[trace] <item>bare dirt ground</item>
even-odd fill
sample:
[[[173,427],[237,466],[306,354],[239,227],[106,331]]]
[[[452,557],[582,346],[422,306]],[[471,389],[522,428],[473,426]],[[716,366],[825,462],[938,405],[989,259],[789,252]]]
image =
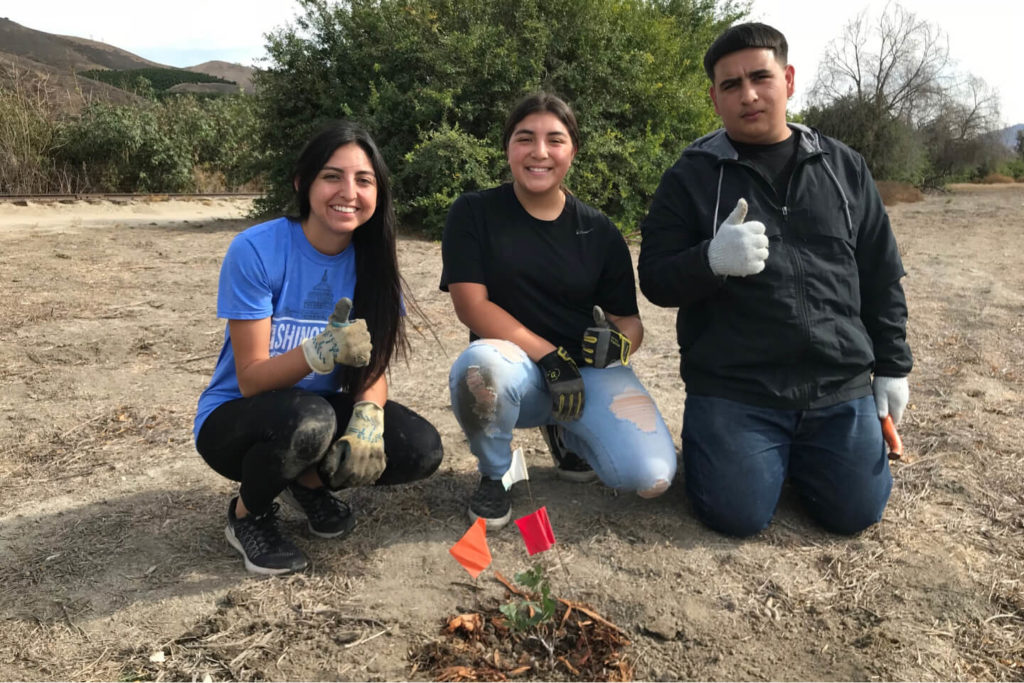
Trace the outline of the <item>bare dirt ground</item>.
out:
[[[415,355],[392,370],[392,395],[433,420],[443,435],[447,456],[437,475],[406,487],[346,492],[359,514],[357,530],[342,543],[314,539],[294,515],[285,525],[315,562],[312,572],[265,580],[248,574],[222,535],[227,502],[235,487],[206,467],[192,447],[190,430],[196,398],[209,379],[224,327],[214,316],[218,266],[230,238],[249,223],[239,202],[215,201],[0,206],[0,680],[428,680],[416,654],[439,639],[447,617],[507,599],[490,569],[473,582],[447,552],[466,529],[465,501],[476,480],[475,465],[448,406],[446,371],[467,338],[438,287],[440,245],[407,237],[399,243],[404,274],[445,347],[414,333]],[[889,209],[908,272],[909,336],[918,363],[911,378],[911,407],[900,429],[911,461],[894,466],[895,488],[883,522],[856,538],[835,537],[814,527],[787,494],[770,529],[749,540],[734,540],[706,530],[693,519],[680,484],[655,501],[555,479],[538,433],[522,433],[535,505],[547,505],[570,577],[551,571],[555,594],[587,603],[629,635],[628,656],[636,679],[736,680],[1022,680],[1024,673],[1024,493],[1021,487],[1024,421],[1024,185],[960,189]],[[683,397],[673,331],[674,312],[640,303],[648,335],[634,362],[678,439]],[[496,569],[508,577],[532,564],[513,525],[489,537]],[[515,510],[524,514],[535,509],[522,483],[514,489]]]

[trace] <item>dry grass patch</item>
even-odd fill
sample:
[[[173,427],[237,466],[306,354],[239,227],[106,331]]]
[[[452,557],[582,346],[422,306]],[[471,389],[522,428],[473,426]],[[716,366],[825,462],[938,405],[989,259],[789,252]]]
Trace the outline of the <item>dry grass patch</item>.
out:
[[[990,173],[978,181],[983,184],[995,184],[1014,183],[1015,181],[1013,177],[997,173]]]
[[[887,206],[902,202],[907,203],[918,202],[924,200],[924,194],[916,187],[908,183],[892,181],[876,181],[876,185],[884,203]]]

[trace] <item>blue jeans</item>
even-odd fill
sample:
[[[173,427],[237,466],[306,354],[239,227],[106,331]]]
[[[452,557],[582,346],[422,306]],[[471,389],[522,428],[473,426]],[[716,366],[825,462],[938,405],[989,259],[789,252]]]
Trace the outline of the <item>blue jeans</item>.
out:
[[[510,467],[512,430],[559,423],[563,428],[566,447],[586,460],[605,484],[612,488],[635,491],[648,496],[658,495],[668,488],[676,471],[676,452],[672,438],[655,404],[629,367],[619,365],[602,369],[580,368],[585,388],[585,405],[581,419],[570,422],[556,421],[552,414],[550,394],[539,368],[519,346],[504,340],[482,339],[473,342],[456,360],[450,371],[449,384],[453,411],[469,442],[471,452],[478,458],[480,473],[489,478],[500,478]]]
[[[891,490],[892,480],[874,399],[870,396],[815,410],[783,410],[762,408],[719,398],[689,395],[685,400],[682,446],[687,491],[699,519],[713,529],[736,536],[749,536],[767,527],[775,511],[785,478],[789,477],[811,516],[828,530],[843,534],[855,534],[880,520]]]

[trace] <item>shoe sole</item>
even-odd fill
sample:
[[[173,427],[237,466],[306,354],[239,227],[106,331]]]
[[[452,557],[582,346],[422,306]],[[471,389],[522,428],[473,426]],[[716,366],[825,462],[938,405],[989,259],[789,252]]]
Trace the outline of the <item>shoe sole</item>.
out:
[[[307,528],[312,535],[325,539],[333,539],[342,537],[347,535],[354,529],[355,525],[354,515],[350,514],[348,520],[346,527],[336,532],[322,532],[314,528],[307,517]],[[286,488],[278,497],[290,507],[305,516],[305,512],[299,502],[295,499],[293,494]]]
[[[225,535],[229,544],[242,555],[246,569],[250,572],[262,575],[279,575],[301,571],[308,567],[308,562],[300,568],[280,568],[264,567],[254,564],[246,554],[234,533],[229,523],[225,529]]]
[[[589,483],[597,480],[599,475],[593,470],[578,471],[561,469],[556,466],[556,476],[562,480],[575,483]]]
[[[481,518],[485,520],[488,531],[496,531],[501,529],[507,525],[511,519],[512,515],[511,509],[503,516],[499,518],[489,518],[478,515],[469,507],[468,513],[471,523],[475,523],[477,519]]]

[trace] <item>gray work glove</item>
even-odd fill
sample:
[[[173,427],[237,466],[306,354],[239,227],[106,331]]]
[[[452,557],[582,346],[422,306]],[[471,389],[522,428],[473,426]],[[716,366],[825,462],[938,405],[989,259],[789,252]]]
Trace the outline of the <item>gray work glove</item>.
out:
[[[332,445],[318,467],[318,474],[325,485],[332,490],[373,484],[380,478],[386,466],[386,458],[383,439],[384,419],[383,408],[370,401],[362,401],[355,404],[352,416],[342,437]]]
[[[365,320],[359,319],[349,321],[348,317],[352,307],[352,301],[347,298],[340,298],[329,318],[325,330],[316,336],[302,341],[301,345],[306,361],[315,374],[330,374],[337,364],[360,367],[365,366],[369,363],[372,347],[371,338],[366,326]]]
[[[582,350],[584,362],[598,369],[605,368],[612,363],[618,361],[624,365],[628,365],[631,348],[631,342],[606,316],[600,306],[594,305],[593,310],[594,326],[588,327],[585,331],[583,337]]]
[[[552,401],[552,410],[556,419],[564,421],[574,421],[581,417],[584,407],[584,384],[576,363],[563,347],[559,347],[537,361],[549,390]]]
[[[708,260],[711,269],[715,275],[743,277],[760,273],[764,268],[769,254],[768,249],[769,242],[764,224],[758,221],[744,222],[747,211],[747,201],[741,198],[732,212],[722,224],[708,247]]]
[[[909,401],[909,385],[906,377],[895,378],[876,375],[872,383],[872,388],[879,418],[884,419],[886,415],[891,415],[894,423],[898,424]]]

